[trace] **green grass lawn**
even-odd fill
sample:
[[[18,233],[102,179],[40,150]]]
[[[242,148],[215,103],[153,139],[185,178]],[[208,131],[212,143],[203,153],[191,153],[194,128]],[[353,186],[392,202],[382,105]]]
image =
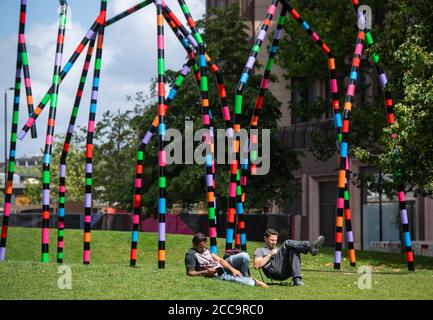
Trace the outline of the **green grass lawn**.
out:
[[[292,299],[433,299],[433,258],[415,257],[416,272],[407,272],[404,257],[400,255],[371,252],[357,252],[358,266],[369,265],[373,268],[372,288],[364,290],[358,289],[358,280],[361,275],[357,273],[357,268],[350,268],[348,261],[344,258],[342,271],[333,271],[333,248],[325,248],[318,256],[302,255],[304,287],[283,286],[272,286],[268,288],[251,287],[200,277],[186,277],[184,265],[184,254],[191,245],[191,236],[167,235],[167,260],[165,269],[157,269],[156,252],[157,234],[140,233],[138,261],[136,268],[129,268],[130,232],[92,231],[92,243],[91,266],[82,266],[82,230],[66,230],[65,234],[64,263],[72,268],[72,289],[59,289],[57,284],[60,274],[55,260],[56,242],[56,230],[51,230],[50,258],[52,262],[45,264],[40,263],[40,229],[24,228],[9,228],[7,245],[6,260],[0,264],[0,300],[9,299],[201,299],[257,299],[261,300]],[[248,242],[248,251],[251,255],[261,242]],[[258,272],[252,268],[253,276],[260,279]],[[226,242],[222,239],[218,239],[220,248]]]

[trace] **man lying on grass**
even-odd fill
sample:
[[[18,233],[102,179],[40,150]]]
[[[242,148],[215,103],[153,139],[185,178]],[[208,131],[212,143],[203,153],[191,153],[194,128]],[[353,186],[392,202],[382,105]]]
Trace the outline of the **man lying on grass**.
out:
[[[268,287],[266,284],[249,276],[249,270],[250,258],[247,252],[243,252],[230,256],[225,260],[210,252],[210,251],[207,247],[207,237],[202,233],[197,233],[192,240],[193,247],[185,254],[185,262],[186,272],[188,276],[202,276],[220,280],[231,281],[250,286]]]

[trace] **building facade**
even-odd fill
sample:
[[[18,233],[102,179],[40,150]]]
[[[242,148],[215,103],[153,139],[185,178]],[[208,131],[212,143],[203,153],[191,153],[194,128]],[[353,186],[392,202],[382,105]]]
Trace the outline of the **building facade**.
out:
[[[297,203],[286,208],[273,207],[272,213],[290,214],[294,215],[294,225],[292,237],[296,239],[310,239],[316,237],[320,234],[324,234],[327,240],[326,245],[334,246],[336,209],[338,160],[336,154],[326,161],[318,161],[308,149],[313,132],[319,132],[323,134],[334,134],[334,124],[332,118],[306,123],[301,121],[291,114],[289,106],[291,101],[296,99],[296,92],[292,92],[288,87],[292,81],[299,79],[284,80],[284,71],[276,64],[272,72],[277,76],[278,81],[269,85],[269,89],[279,100],[282,104],[281,110],[282,116],[278,123],[279,128],[284,141],[292,147],[303,152],[304,155],[300,158],[301,168],[295,175],[297,183],[302,191]],[[352,183],[350,187],[350,203],[353,229],[355,237],[355,248],[360,249],[373,249],[372,242],[383,241],[398,241],[400,237],[400,218],[398,212],[398,203],[396,199],[390,199],[385,196],[374,193],[366,186],[358,186]],[[426,241],[433,241],[433,202],[431,198],[415,197],[410,192],[407,196],[407,207],[413,240]],[[270,0],[207,0],[207,9],[216,7],[222,9],[233,3],[240,4],[240,13],[247,21],[250,27],[252,42],[255,37],[266,14]],[[356,158],[350,158],[350,163],[352,175],[368,172],[375,173],[375,168],[368,167]],[[318,80],[311,90],[312,98],[319,96],[326,97],[326,82]],[[365,99],[377,93],[377,85],[366,75],[363,81],[370,81],[372,84],[361,99]],[[266,65],[267,50],[262,50],[257,58],[262,65]],[[275,28],[276,20],[274,18],[270,30]],[[262,47],[269,45],[269,39]]]

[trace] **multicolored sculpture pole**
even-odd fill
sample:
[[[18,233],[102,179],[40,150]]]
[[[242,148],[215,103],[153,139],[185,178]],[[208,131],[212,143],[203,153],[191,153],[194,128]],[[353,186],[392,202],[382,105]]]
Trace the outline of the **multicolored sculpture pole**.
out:
[[[50,168],[59,86],[87,45],[87,52],[62,151],[60,164],[57,263],[63,262],[66,173],[67,158],[96,39],[97,43],[87,134],[83,264],[90,264],[91,224],[93,175],[93,137],[95,126],[104,39],[104,31],[106,27],[153,3],[156,7],[157,25],[158,112],[140,143],[137,152],[134,197],[133,226],[131,244],[130,265],[135,267],[137,260],[137,250],[140,222],[144,151],[153,136],[158,135],[159,184],[158,209],[158,268],[165,268],[166,256],[166,156],[165,152],[166,118],[169,107],[189,72],[193,71],[201,100],[202,114],[202,125],[207,130],[203,140],[207,149],[205,161],[210,248],[213,253],[217,253],[215,180],[214,135],[213,117],[209,103],[207,67],[216,77],[221,109],[226,128],[226,136],[233,139],[231,147],[234,154],[230,167],[229,198],[227,220],[226,245],[225,250],[231,251],[234,239],[236,248],[246,251],[245,204],[248,173],[255,174],[258,145],[258,135],[253,132],[247,145],[241,150],[240,136],[234,134],[240,132],[244,90],[248,83],[279,2],[282,7],[250,122],[249,129],[257,129],[263,110],[265,97],[287,14],[291,15],[327,56],[332,106],[334,113],[339,158],[338,191],[334,268],[340,270],[344,219],[346,223],[346,239],[348,244],[350,265],[355,266],[356,260],[349,202],[349,148],[350,118],[364,45],[370,46],[374,43],[371,34],[366,28],[364,15],[359,12],[359,0],[351,0],[361,27],[358,33],[344,106],[341,111],[338,93],[335,59],[329,47],[291,5],[288,0],[271,0],[269,7],[236,88],[233,119],[231,118],[223,76],[220,69],[206,52],[205,44],[187,5],[184,0],[177,0],[192,32],[189,32],[163,0],[145,0],[106,21],[107,0],[101,0],[100,13],[62,70],[61,67],[66,20],[67,2],[60,0],[61,7],[52,85],[34,111],[33,100],[24,32],[25,28],[27,0],[21,0],[14,106],[8,176],[6,180],[4,213],[0,246],[0,262],[5,258],[8,223],[11,209],[12,186],[16,148],[16,137],[22,140],[31,128],[32,137],[36,137],[35,122],[49,101],[50,107],[43,163],[42,257],[41,262],[49,262],[48,252],[50,208]],[[189,56],[168,95],[165,94],[164,18]],[[407,261],[409,270],[414,270],[414,264],[405,201],[404,186],[398,190],[399,205],[403,226]],[[379,56],[374,53],[373,57],[380,85],[386,101],[387,119],[390,125],[394,123],[393,103],[387,84],[388,80],[379,62]],[[24,75],[27,101],[30,116],[17,136],[17,130],[22,70]]]

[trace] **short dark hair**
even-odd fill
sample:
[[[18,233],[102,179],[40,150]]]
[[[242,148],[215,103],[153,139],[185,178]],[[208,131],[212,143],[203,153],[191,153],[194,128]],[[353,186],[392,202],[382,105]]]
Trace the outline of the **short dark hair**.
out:
[[[193,245],[198,245],[200,242],[207,241],[207,236],[204,234],[200,232],[195,234],[192,240]]]
[[[264,236],[267,238],[272,235],[280,236],[279,235],[278,231],[276,231],[276,230],[272,228],[269,228],[265,231]]]

